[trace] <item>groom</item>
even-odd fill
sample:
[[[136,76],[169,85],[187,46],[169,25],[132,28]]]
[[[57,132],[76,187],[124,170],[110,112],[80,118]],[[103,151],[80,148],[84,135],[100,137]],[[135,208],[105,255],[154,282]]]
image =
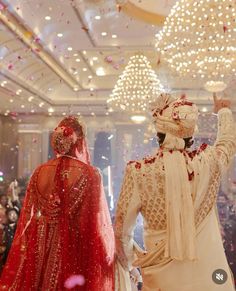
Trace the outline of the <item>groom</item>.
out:
[[[143,291],[163,290],[168,291],[218,291],[234,291],[233,283],[223,247],[216,211],[216,198],[219,187],[222,169],[226,167],[236,152],[236,132],[229,101],[214,99],[215,111],[218,115],[218,135],[214,146],[203,145],[196,151],[190,151],[188,148],[196,126],[198,115],[198,110],[195,104],[183,98],[176,100],[167,94],[162,94],[154,105],[152,112],[159,139],[160,147],[157,154],[139,161],[132,161],[127,166],[123,183],[117,207],[115,226],[117,254],[120,263],[127,274],[132,268],[137,266],[141,267],[143,282]],[[141,212],[144,222],[144,231],[145,253],[136,245],[133,239],[133,233],[137,216]],[[213,272],[219,268],[224,270],[228,274],[228,279],[222,286],[217,284],[212,280]],[[125,286],[120,288],[121,291],[129,290],[127,276],[123,276],[121,282]]]

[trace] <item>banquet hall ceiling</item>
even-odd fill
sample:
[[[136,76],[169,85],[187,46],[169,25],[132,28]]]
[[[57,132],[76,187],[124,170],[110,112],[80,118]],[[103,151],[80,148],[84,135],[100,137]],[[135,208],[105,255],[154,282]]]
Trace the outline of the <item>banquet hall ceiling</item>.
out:
[[[54,108],[55,113],[69,112],[86,114],[92,112],[103,114],[107,112],[106,101],[119,76],[132,55],[138,52],[146,55],[151,62],[152,66],[156,71],[163,85],[174,90],[184,91],[195,99],[201,100],[202,104],[208,103],[209,95],[201,89],[197,81],[182,80],[170,73],[162,62],[155,49],[156,35],[162,26],[148,23],[134,17],[126,13],[116,4],[115,0],[8,0],[0,1],[0,87],[1,101],[0,114],[11,112],[28,112],[35,113],[42,112],[46,113]],[[168,0],[164,1],[155,0],[160,4],[156,8],[156,13],[165,17],[175,1]],[[131,0],[139,4],[141,8],[147,1]],[[153,6],[154,0],[149,0],[149,4]],[[152,8],[146,5],[147,10]]]

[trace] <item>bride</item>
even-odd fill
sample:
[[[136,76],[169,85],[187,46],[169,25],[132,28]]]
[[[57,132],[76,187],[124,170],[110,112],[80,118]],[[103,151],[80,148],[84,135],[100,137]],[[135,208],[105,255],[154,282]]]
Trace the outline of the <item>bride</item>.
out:
[[[52,141],[52,146],[57,155],[56,158],[38,167],[33,174],[28,185],[26,196],[11,250],[0,280],[0,290],[45,290],[49,291],[70,289],[88,291],[95,290],[112,291],[114,287],[114,274],[113,270],[114,248],[113,232],[108,209],[101,183],[101,178],[98,170],[90,165],[89,156],[85,139],[85,131],[80,121],[74,117],[65,117],[53,132]]]

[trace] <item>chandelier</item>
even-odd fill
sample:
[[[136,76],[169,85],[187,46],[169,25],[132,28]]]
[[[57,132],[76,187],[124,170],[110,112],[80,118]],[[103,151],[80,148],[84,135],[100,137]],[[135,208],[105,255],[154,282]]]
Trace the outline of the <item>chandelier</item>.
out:
[[[142,114],[148,111],[149,104],[163,91],[163,87],[160,82],[155,72],[151,67],[151,65],[147,58],[144,55],[138,54],[131,57],[128,63],[123,72],[120,76],[107,102],[111,110],[118,111],[126,111],[132,113],[138,114]]]
[[[236,29],[235,25],[236,11],[236,2],[233,0],[180,0],[174,6],[166,20],[163,28],[158,37],[157,49],[161,54],[164,60],[169,64],[170,68],[181,76],[185,76],[202,79],[208,86],[214,83],[209,83],[209,81],[216,82],[221,85],[222,89],[226,87],[236,70]]]

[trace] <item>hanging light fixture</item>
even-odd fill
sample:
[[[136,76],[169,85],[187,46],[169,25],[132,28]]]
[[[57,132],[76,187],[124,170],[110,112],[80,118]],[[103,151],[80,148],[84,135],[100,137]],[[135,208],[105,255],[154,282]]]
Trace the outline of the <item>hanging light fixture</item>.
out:
[[[107,102],[109,107],[114,111],[126,111],[136,115],[145,114],[148,110],[149,103],[153,101],[159,95],[163,88],[155,72],[151,67],[151,65],[147,58],[144,55],[138,54],[131,57],[128,63],[123,72],[119,78]],[[143,122],[146,118],[142,118]]]
[[[235,20],[236,16],[236,3],[232,0],[197,0],[193,1],[185,0],[179,0],[174,6],[166,20],[162,30],[158,37],[157,49],[161,53],[164,60],[168,63],[171,68],[181,76],[185,76],[202,79],[207,89],[213,90],[214,86],[218,90],[224,90],[232,77],[236,71],[236,60],[235,56],[236,50],[235,42],[236,36]]]

